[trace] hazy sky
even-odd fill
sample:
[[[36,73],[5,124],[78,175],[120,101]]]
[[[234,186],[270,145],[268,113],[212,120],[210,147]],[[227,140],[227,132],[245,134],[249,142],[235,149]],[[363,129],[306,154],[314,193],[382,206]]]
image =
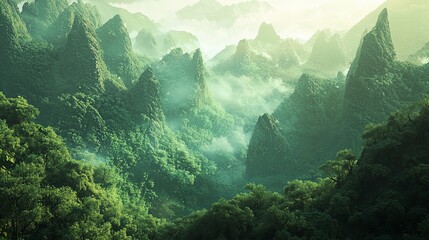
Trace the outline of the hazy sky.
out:
[[[318,30],[327,28],[339,31],[348,29],[373,10],[384,2],[384,0],[265,0],[276,10],[273,11],[244,16],[236,21],[236,22],[231,28],[221,28],[212,22],[190,21],[183,21],[176,18],[174,13],[185,6],[196,3],[199,0],[139,0],[132,4],[122,5],[121,6],[133,12],[140,12],[146,15],[152,19],[159,22],[166,28],[174,28],[178,30],[185,30],[194,33],[201,41],[203,50],[210,55],[222,49],[227,44],[237,43],[241,39],[255,37],[259,26],[262,22],[267,22],[272,23],[281,36],[308,39],[312,34]],[[247,0],[217,0],[225,5],[246,1]]]

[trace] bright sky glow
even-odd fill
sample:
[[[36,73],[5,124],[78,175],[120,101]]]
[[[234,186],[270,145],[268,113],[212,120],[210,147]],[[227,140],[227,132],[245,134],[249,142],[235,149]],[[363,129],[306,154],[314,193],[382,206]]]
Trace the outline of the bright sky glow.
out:
[[[263,22],[272,23],[279,34],[283,37],[290,37],[303,39],[307,39],[317,30],[329,28],[335,31],[345,31],[351,27],[384,2],[384,0],[265,0],[273,7],[274,11],[253,14],[239,18],[234,25],[228,28],[216,26],[218,24],[208,21],[188,21],[178,20],[174,13],[184,7],[195,3],[199,0],[140,0],[130,4],[115,4],[115,6],[120,6],[134,12],[140,12],[146,15],[152,19],[161,23],[164,28],[190,31],[199,37],[203,49],[210,55],[217,51],[222,49],[227,44],[237,43],[240,39],[247,38],[254,38],[257,32],[259,25]],[[217,0],[222,4],[227,5],[247,1],[245,0]]]

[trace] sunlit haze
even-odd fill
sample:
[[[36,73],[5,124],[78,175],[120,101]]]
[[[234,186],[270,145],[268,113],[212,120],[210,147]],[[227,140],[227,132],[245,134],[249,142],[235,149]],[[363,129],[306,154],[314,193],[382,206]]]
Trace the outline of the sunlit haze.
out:
[[[195,34],[200,39],[202,47],[206,54],[212,55],[223,48],[226,44],[236,44],[240,39],[247,38],[253,38],[257,33],[259,25],[263,22],[272,23],[279,34],[283,37],[291,37],[305,40],[309,38],[315,31],[328,28],[337,31],[345,31],[355,24],[378,6],[384,2],[383,0],[269,0],[264,1],[272,6],[272,10],[251,12],[245,15],[240,15],[231,26],[221,26],[213,21],[203,20],[199,21],[193,20],[184,20],[178,19],[175,13],[184,7],[194,4],[199,0],[182,0],[178,1],[162,0],[143,0],[128,4],[113,4],[134,12],[140,12],[146,15],[155,21],[159,22],[163,28],[189,31]],[[219,0],[220,4],[227,5],[245,2],[245,0]],[[249,2],[263,2],[261,1],[246,1]]]

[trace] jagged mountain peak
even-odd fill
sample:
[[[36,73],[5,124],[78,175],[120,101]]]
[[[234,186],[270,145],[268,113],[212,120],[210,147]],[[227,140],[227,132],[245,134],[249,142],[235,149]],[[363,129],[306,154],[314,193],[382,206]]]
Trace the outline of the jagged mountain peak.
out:
[[[194,53],[192,59],[192,63],[195,68],[196,71],[199,72],[203,72],[205,71],[204,62],[202,55],[202,53],[200,49],[197,49]]]
[[[160,83],[156,78],[152,68],[148,67],[142,74],[137,82],[134,87],[130,89],[129,94],[129,108],[134,112],[138,114],[143,114],[151,119],[160,122],[164,122],[165,118],[162,110],[160,96]]]
[[[89,3],[85,4],[81,1],[77,2],[74,2],[66,8],[52,24],[47,29],[44,37],[49,41],[57,45],[62,46],[66,40],[68,35],[72,28],[76,15],[86,19],[87,24],[91,25],[91,28],[96,29],[101,25],[100,14],[97,8]]]
[[[365,35],[360,46],[354,63],[353,72],[349,75],[355,75],[366,76],[377,75],[385,73],[395,60],[396,56],[394,46],[392,41],[388,17],[388,13],[387,9],[383,9],[378,18],[376,25],[369,33]]]
[[[265,43],[272,43],[274,44],[279,42],[280,40],[281,42],[281,37],[279,36],[275,30],[273,25],[263,22],[260,26],[257,37],[254,39],[257,41]]]
[[[267,113],[266,113],[259,117],[257,125],[267,131],[278,131],[278,127],[275,118],[271,115]]]
[[[118,75],[127,87],[131,86],[133,80],[139,78],[138,62],[132,49],[132,43],[128,32],[120,16],[117,15],[110,19],[102,26],[97,31],[97,36],[100,41],[100,45],[103,50],[103,58],[110,71]]]
[[[389,21],[388,16],[388,12],[387,8],[384,8],[379,15],[378,18],[375,28],[376,28],[381,31],[389,30],[390,31]]]
[[[61,61],[61,73],[66,81],[66,85],[67,91],[76,92],[80,91],[87,92],[96,92],[104,90],[104,74],[106,70],[106,67],[101,55],[101,49],[94,30],[85,18],[77,13],[74,19],[72,28],[68,36]]]
[[[19,10],[14,2],[10,0],[2,0],[0,3],[0,46],[1,48],[5,47],[8,48],[30,40],[31,38],[24,23],[19,15]]]
[[[132,54],[132,44],[127,30],[120,16],[116,15],[97,30],[97,34],[99,38],[105,54],[110,55],[117,55]]]
[[[289,152],[287,143],[281,132],[276,119],[268,113],[260,116],[254,129],[252,137],[251,137],[247,154],[246,165],[246,174],[248,177],[263,176],[267,176],[280,173],[287,164],[285,161]]]
[[[245,39],[241,40],[240,40],[237,46],[236,51],[234,56],[235,60],[235,62],[241,64],[245,64],[251,61],[251,57],[252,51],[249,42]]]
[[[250,51],[251,51],[249,43],[246,39],[241,39],[243,40],[240,40],[237,46],[236,53],[236,55],[242,55],[246,54]]]
[[[21,15],[26,24],[28,29],[32,36],[38,37],[44,35],[47,29],[58,17],[68,6],[67,0],[36,0],[33,2],[29,1],[24,3],[22,10]]]

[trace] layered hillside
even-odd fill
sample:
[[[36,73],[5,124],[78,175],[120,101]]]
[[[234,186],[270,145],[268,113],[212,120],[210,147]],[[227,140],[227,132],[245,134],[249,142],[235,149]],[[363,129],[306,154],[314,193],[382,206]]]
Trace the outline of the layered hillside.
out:
[[[273,114],[283,128],[284,136],[290,144],[292,159],[296,160],[297,166],[284,175],[295,174],[306,168],[299,169],[304,165],[308,164],[307,169],[322,163],[323,159],[333,158],[336,148],[350,148],[359,154],[362,149],[361,133],[367,124],[381,122],[392,112],[410,102],[420,100],[428,90],[424,75],[427,71],[427,67],[420,67],[396,61],[394,48],[390,32],[388,13],[385,8],[380,14],[376,25],[363,39],[351,68],[344,82],[344,76],[339,75],[335,80],[328,81],[304,75],[300,79],[293,94],[281,104]],[[249,147],[249,151],[255,151]]]
[[[310,168],[314,164],[319,164],[323,159],[336,151],[335,138],[331,133],[334,133],[340,124],[339,117],[344,89],[344,77],[339,76],[338,78],[329,80],[321,79],[310,75],[304,74],[298,81],[296,88],[290,97],[284,100],[273,113],[276,128],[281,129],[281,131],[275,129],[267,128],[262,136],[258,128],[259,120],[252,135],[251,143],[247,152],[246,169],[249,178],[273,175],[282,175],[291,178],[297,177]],[[256,141],[253,139],[271,139],[271,135],[276,135],[278,139],[283,139],[283,146],[278,140],[276,144],[264,144],[262,140]],[[279,153],[275,155],[270,155],[264,149],[268,146],[272,147],[277,146],[278,149],[288,149],[288,151]],[[272,169],[270,175],[263,169]],[[255,167],[254,161],[258,162],[259,166]],[[253,156],[260,156],[256,158]]]
[[[179,31],[171,30],[165,33],[158,33],[144,29],[142,29],[138,34],[135,41],[135,48],[138,52],[143,54],[149,57],[157,60],[167,54],[172,50],[177,48],[181,48],[186,52],[190,52],[198,49],[200,45],[197,37],[191,33],[184,31]]]

